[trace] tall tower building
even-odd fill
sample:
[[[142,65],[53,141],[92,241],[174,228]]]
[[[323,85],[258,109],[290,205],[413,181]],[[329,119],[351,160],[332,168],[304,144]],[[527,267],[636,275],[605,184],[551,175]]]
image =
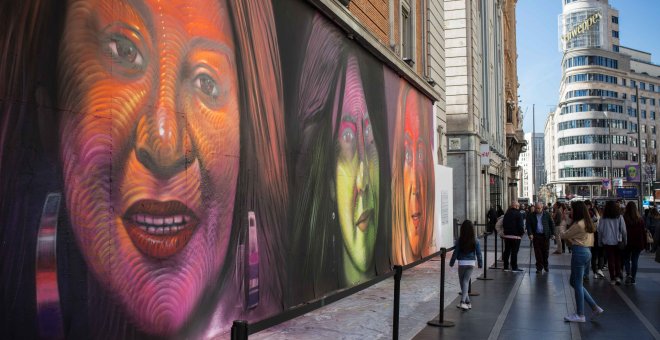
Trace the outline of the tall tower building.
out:
[[[639,179],[627,181],[627,175],[637,172],[643,176],[646,183],[655,178],[658,159],[656,154],[658,122],[657,115],[660,111],[660,65],[652,64],[650,53],[620,46],[619,12],[610,6],[607,0],[563,0],[563,10],[559,18],[559,45],[564,54],[562,62],[562,76],[558,108],[549,118],[553,126],[546,126],[546,133],[554,135],[551,155],[547,155],[546,160],[553,161],[548,176],[555,193],[560,196],[581,196],[585,198],[604,197],[613,194],[603,186],[604,181],[614,179],[614,185],[637,186]],[[648,196],[649,187],[644,184],[643,193]],[[628,171],[636,165],[636,171]]]

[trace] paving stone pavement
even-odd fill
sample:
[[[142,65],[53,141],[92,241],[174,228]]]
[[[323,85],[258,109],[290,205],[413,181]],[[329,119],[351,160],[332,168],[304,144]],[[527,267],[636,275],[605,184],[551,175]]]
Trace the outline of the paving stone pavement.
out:
[[[250,339],[388,339],[392,337],[393,296],[394,281],[391,277],[359,292],[328,305],[250,336]],[[440,255],[430,260],[404,271],[401,283],[400,312],[400,339],[410,339],[422,330],[428,321],[439,313]],[[448,253],[446,263],[445,295],[443,307],[447,307],[456,297],[459,290],[457,266],[449,267],[448,263],[452,253]],[[488,267],[494,263],[493,241],[490,236],[488,251]],[[483,274],[483,269],[475,269],[472,275],[474,280]]]

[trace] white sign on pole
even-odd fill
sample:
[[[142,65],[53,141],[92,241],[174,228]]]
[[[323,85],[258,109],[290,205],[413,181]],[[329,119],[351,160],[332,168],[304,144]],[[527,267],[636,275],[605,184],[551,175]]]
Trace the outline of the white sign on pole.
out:
[[[481,143],[483,144],[480,144],[480,157],[481,161],[480,162],[482,167],[491,165],[490,164],[490,151],[489,144],[485,143]]]

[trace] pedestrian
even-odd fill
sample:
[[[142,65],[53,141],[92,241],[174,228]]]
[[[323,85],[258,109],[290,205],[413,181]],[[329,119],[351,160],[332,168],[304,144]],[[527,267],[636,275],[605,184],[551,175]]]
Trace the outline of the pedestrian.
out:
[[[658,246],[658,243],[654,235],[659,231],[660,227],[660,214],[654,206],[649,212],[648,221],[644,224],[652,237],[653,237],[654,241],[649,247],[651,252],[655,252]]]
[[[594,279],[601,279],[605,277],[602,271],[604,264],[604,251],[602,247],[597,243],[599,242],[594,242],[593,246],[590,248],[592,257],[591,260],[591,268],[594,274]],[[598,208],[592,206],[591,201],[586,201],[585,204],[586,204],[591,218],[594,225],[597,225],[601,215]],[[594,234],[594,240],[598,240],[598,235],[597,230]],[[587,278],[588,281],[588,275]]]
[[[461,301],[457,307],[467,311],[472,308],[468,290],[472,273],[476,263],[479,269],[483,267],[483,262],[480,244],[475,235],[473,223],[469,220],[465,220],[460,227],[460,236],[455,242],[455,247],[449,264],[452,268],[457,260],[458,262],[458,269],[459,281],[461,289]]]
[[[513,201],[510,207],[505,214],[503,220],[503,233],[502,237],[504,240],[505,247],[503,257],[504,267],[503,271],[524,272],[518,266],[517,258],[522,236],[524,233],[524,221],[523,216],[519,210],[520,205],[517,201]]]
[[[590,263],[591,254],[588,248],[594,243],[594,233],[596,229],[590,217],[585,204],[581,201],[576,201],[571,203],[573,214],[573,223],[569,229],[561,234],[562,238],[569,242],[572,246],[570,285],[573,287],[575,294],[576,308],[576,312],[565,316],[564,320],[570,322],[585,322],[584,307],[585,300],[592,309],[592,317],[596,317],[605,311],[597,304],[583,285],[583,277],[588,270]]]
[[[486,216],[487,217],[488,225],[487,232],[491,232],[494,230],[497,219],[499,216],[495,206],[496,205],[492,205]]]
[[[615,201],[607,201],[604,209],[602,218],[599,221],[597,229],[598,235],[598,243],[604,248],[607,259],[611,284],[620,285],[623,278],[622,271],[621,250],[624,248],[627,241],[627,236],[624,218],[620,214],[620,207]]]
[[[563,254],[563,246],[561,238],[559,234],[566,229],[562,224],[563,216],[565,208],[563,204],[559,202],[556,202],[553,209],[552,215],[555,226],[555,237],[556,249],[552,254]]]
[[[533,213],[528,216],[527,223],[527,229],[528,235],[533,244],[534,253],[536,261],[536,270],[537,274],[541,274],[543,270],[549,272],[548,262],[549,248],[549,240],[554,236],[555,225],[549,213],[543,210],[543,203],[537,202],[534,207]]]
[[[635,202],[632,201],[627,203],[623,218],[625,222],[627,237],[627,243],[623,253],[623,264],[626,272],[625,285],[636,284],[635,280],[638,267],[638,262],[641,251],[646,248],[646,229],[643,221],[639,213]]]

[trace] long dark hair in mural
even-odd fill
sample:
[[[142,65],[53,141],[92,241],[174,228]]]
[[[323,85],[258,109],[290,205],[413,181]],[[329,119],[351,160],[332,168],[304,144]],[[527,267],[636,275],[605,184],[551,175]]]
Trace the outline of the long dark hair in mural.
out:
[[[382,88],[367,85],[382,82],[383,76],[382,66],[356,46],[342,42],[343,38],[338,28],[318,14],[313,19],[300,78],[295,121],[300,123],[300,150],[296,158],[296,202],[293,206],[293,251],[289,262],[292,266],[292,284],[299,287],[293,303],[304,302],[337,289],[363,282],[389,269],[388,242],[388,181],[389,177],[385,107]]]
[[[387,273],[393,263],[410,263],[434,252],[431,102],[356,43],[345,37],[339,28],[306,3],[292,0],[84,0],[50,1],[7,1],[0,6],[0,215],[0,334],[8,338],[211,338],[227,332],[233,320],[260,321],[297,306]]]

